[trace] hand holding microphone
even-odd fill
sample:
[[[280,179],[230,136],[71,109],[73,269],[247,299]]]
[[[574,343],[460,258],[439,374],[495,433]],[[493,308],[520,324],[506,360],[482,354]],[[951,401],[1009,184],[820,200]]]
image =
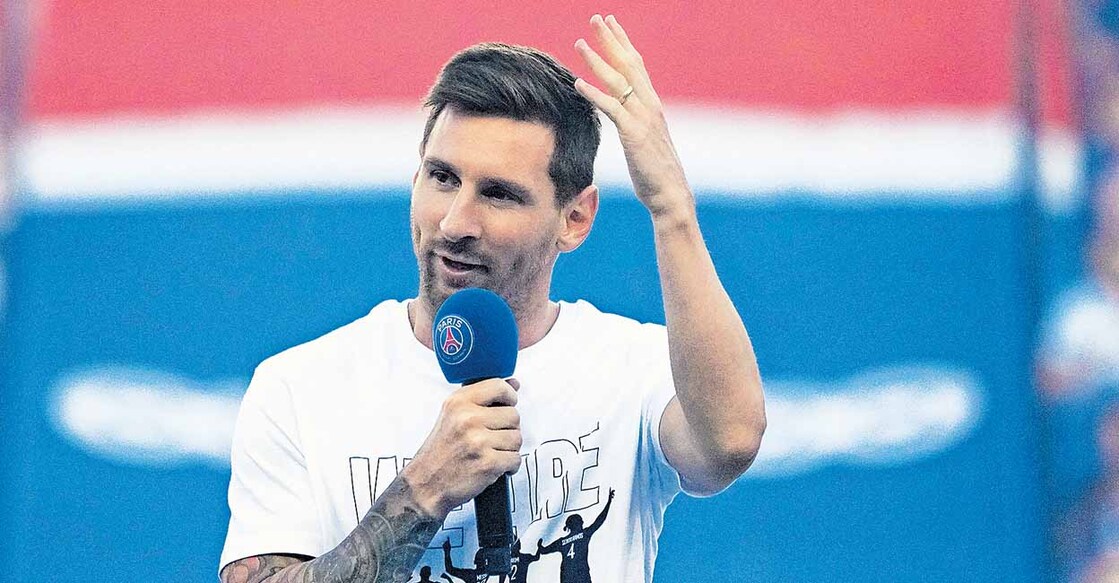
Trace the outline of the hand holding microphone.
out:
[[[500,297],[487,290],[472,288],[459,291],[447,299],[437,312],[433,324],[433,344],[439,364],[448,382],[464,385],[446,400],[432,431],[405,471],[418,499],[429,510],[443,517],[453,508],[474,497],[482,571],[492,575],[508,574],[511,570],[512,525],[507,474],[515,473],[521,464],[520,449],[522,442],[519,415],[516,410],[518,384],[515,379],[503,380],[514,373],[518,346],[517,326],[512,311]]]
[[[515,409],[517,381],[511,378],[509,382],[495,378],[465,386],[448,397],[432,430],[412,461],[405,468],[410,484],[417,493],[418,502],[436,516],[445,516],[452,509],[470,500],[506,473],[516,472],[521,463],[520,453],[521,439],[518,414]]]

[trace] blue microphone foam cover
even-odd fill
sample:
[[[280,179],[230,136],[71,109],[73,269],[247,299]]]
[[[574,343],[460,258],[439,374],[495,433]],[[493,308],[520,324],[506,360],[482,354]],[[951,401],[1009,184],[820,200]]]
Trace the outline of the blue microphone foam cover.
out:
[[[433,343],[438,362],[446,379],[452,383],[468,383],[489,378],[505,378],[511,376],[515,369],[518,347],[518,330],[512,310],[500,296],[488,290],[477,288],[468,288],[459,291],[450,296],[437,311],[433,324]]]

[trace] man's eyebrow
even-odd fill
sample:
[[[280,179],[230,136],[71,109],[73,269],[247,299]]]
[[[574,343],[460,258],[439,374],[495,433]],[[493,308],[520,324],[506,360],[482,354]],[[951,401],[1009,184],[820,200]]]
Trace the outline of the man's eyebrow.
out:
[[[423,162],[424,166],[448,171],[454,174],[458,175],[458,170],[450,163],[435,157],[426,157]]]

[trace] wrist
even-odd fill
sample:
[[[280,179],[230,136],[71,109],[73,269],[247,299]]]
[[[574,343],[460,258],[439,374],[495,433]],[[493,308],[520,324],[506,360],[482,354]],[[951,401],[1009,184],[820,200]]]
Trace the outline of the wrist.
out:
[[[646,205],[650,213],[655,228],[673,230],[696,223],[696,207],[694,195],[688,187],[677,187],[660,191],[657,196],[648,198]]]
[[[426,475],[412,461],[402,470],[398,477],[403,481],[410,498],[419,510],[427,515],[440,521],[444,520],[453,507],[447,501],[442,488],[438,487],[433,480],[423,477]]]
[[[654,235],[659,237],[691,234],[698,231],[698,218],[694,204],[690,205],[681,204],[673,207],[651,211]]]

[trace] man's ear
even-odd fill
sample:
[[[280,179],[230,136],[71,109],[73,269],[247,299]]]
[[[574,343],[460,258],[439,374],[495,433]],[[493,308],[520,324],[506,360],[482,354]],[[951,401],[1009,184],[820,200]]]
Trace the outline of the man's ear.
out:
[[[599,207],[599,192],[598,187],[592,184],[583,189],[570,201],[564,205],[562,219],[564,223],[556,243],[561,252],[573,251],[583,243],[589,234]]]

